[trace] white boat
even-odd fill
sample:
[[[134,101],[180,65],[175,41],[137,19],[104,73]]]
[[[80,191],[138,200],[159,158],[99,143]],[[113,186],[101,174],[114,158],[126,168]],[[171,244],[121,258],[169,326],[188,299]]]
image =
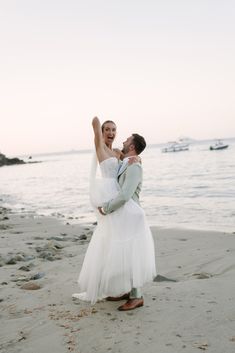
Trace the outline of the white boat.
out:
[[[212,150],[220,150],[228,148],[229,145],[228,144],[224,144],[221,140],[217,140],[213,145],[211,145],[209,149]]]
[[[163,147],[161,151],[164,153],[169,152],[174,152],[185,151],[189,150],[189,144],[185,142],[180,142],[175,141],[171,142],[168,142],[168,143],[164,148]]]

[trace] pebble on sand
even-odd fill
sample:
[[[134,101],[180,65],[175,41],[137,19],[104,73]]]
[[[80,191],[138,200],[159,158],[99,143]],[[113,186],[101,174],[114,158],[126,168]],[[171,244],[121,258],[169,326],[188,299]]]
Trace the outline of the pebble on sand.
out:
[[[37,290],[41,288],[42,287],[38,284],[30,282],[24,284],[19,288],[23,289],[28,290]]]

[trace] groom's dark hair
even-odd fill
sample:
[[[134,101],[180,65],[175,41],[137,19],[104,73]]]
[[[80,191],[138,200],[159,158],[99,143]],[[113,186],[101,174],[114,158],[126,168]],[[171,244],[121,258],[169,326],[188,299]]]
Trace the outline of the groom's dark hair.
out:
[[[143,136],[142,136],[138,134],[134,133],[133,135],[132,133],[133,139],[133,141],[132,142],[135,147],[135,150],[138,155],[144,150],[146,146],[146,142]]]

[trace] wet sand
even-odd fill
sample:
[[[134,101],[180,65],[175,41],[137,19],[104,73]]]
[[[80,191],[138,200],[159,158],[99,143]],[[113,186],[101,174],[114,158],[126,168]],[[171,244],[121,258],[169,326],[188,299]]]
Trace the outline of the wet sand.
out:
[[[110,302],[104,301],[91,305],[72,298],[72,294],[78,291],[77,280],[85,252],[95,226],[94,224],[70,224],[70,220],[61,221],[55,218],[39,217],[34,214],[14,214],[9,210],[0,209],[0,351],[6,353],[44,353],[48,351],[59,353],[71,352],[88,353],[120,352],[127,353],[151,352],[168,353],[206,351],[216,353],[232,353],[235,349],[235,234],[194,230],[152,228],[156,249],[157,279],[143,288],[145,304],[142,308],[127,312],[118,312],[117,307],[123,302]]]

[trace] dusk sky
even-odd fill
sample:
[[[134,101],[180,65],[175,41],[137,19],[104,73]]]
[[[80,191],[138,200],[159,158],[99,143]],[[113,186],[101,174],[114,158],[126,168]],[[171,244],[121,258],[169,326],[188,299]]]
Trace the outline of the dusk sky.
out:
[[[177,139],[180,135],[197,139],[235,137],[235,2],[226,0],[97,0],[19,0],[0,0],[0,19],[1,45],[0,66],[1,70],[0,91],[0,151],[8,155],[15,155],[89,148],[93,147],[93,135],[91,127],[91,118],[96,115],[103,121],[109,119],[116,121],[118,129],[117,147],[133,132],[138,132],[145,136],[148,143],[159,143]]]

